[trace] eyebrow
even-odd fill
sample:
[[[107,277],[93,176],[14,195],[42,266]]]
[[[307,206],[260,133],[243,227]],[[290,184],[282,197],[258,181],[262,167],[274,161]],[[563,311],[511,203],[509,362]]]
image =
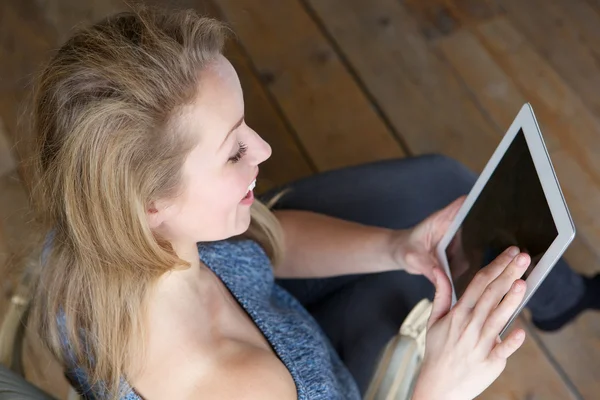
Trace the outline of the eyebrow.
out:
[[[240,127],[244,120],[245,116],[243,114],[242,116],[238,122],[230,129],[225,138],[223,142],[219,148],[219,150],[228,139],[231,134],[238,128]]]

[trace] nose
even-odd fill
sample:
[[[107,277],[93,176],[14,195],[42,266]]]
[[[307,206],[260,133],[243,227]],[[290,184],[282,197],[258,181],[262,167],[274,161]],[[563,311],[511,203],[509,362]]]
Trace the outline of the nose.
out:
[[[265,141],[253,130],[254,141],[254,145],[250,147],[254,150],[251,159],[252,163],[256,165],[260,164],[265,161],[271,156],[272,152],[271,146]]]

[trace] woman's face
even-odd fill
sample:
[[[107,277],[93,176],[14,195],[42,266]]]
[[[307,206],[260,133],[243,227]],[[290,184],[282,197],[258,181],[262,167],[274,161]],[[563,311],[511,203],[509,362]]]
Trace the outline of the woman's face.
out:
[[[149,219],[152,227],[172,242],[185,243],[220,240],[240,234],[247,230],[250,223],[250,206],[253,200],[246,197],[258,174],[260,164],[271,156],[271,148],[258,134],[245,124],[243,94],[238,77],[233,67],[225,57],[221,56],[202,72],[198,100],[183,111],[180,126],[185,134],[195,135],[198,144],[190,153],[183,166],[184,189],[178,198],[164,203],[158,202],[149,212]]]

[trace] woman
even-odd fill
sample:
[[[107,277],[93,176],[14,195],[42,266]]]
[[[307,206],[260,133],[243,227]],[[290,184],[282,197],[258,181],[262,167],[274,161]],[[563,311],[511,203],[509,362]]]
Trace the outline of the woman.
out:
[[[414,399],[473,399],[502,372],[507,358],[523,344],[524,331],[516,330],[500,343],[497,334],[524,295],[524,282],[520,279],[530,260],[515,248],[507,249],[472,283],[458,305],[450,311],[450,282],[436,266],[433,250],[460,205],[460,200],[443,207],[469,190],[474,178],[463,166],[438,156],[396,160],[331,172],[294,183],[273,212],[253,197],[260,164],[270,156],[271,148],[245,123],[242,91],[235,70],[221,53],[226,30],[219,22],[187,12],[165,14],[143,11],[116,15],[75,34],[62,46],[41,75],[35,96],[32,198],[51,235],[45,249],[32,318],[42,338],[62,363],[74,385],[91,398],[138,398],[359,399],[367,384],[381,348],[397,330],[407,312],[420,298],[433,296],[433,281],[436,289],[424,364],[416,388]],[[585,281],[563,265],[554,273],[571,278],[572,302],[544,300],[538,315],[545,321],[557,321],[580,305]],[[279,191],[266,195],[264,201],[277,200]]]

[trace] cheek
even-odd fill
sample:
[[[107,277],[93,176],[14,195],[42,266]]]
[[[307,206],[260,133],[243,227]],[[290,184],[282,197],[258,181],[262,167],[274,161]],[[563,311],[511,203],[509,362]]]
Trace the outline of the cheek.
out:
[[[240,179],[220,179],[203,185],[199,185],[190,191],[187,201],[188,211],[196,215],[196,218],[200,217],[204,220],[212,220],[222,218],[224,214],[229,213],[241,200],[244,194],[240,194],[243,184]]]
[[[222,176],[218,179],[210,180],[198,180],[199,184],[189,187],[179,213],[176,218],[177,229],[187,237],[193,238],[196,242],[207,240],[219,240],[239,233],[231,230],[239,228],[240,209],[242,210],[240,203],[245,194],[248,183],[246,177],[241,173],[232,172],[229,176]]]

